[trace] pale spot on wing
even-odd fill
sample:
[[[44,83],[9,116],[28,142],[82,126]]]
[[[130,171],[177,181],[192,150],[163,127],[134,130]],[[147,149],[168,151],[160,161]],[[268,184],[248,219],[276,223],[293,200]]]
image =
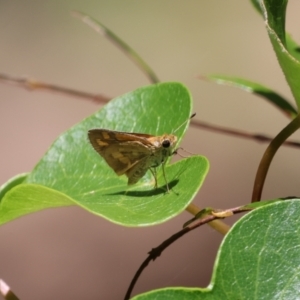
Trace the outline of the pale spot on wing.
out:
[[[106,139],[110,139],[110,135],[106,132],[103,131],[102,134],[103,138]]]
[[[96,140],[98,145],[101,146],[107,146],[108,144],[108,143],[103,141],[99,139]]]
[[[123,156],[124,157],[119,157],[119,161],[120,161],[125,164],[129,165],[130,163],[130,161],[127,157]]]
[[[111,154],[113,158],[119,158],[123,157],[123,153],[122,155],[121,153],[117,151],[115,152],[114,152]]]

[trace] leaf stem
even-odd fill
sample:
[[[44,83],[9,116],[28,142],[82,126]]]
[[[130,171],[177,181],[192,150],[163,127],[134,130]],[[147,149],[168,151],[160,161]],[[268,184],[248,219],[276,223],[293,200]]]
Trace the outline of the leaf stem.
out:
[[[265,180],[271,163],[276,153],[279,148],[286,140],[289,137],[298,129],[300,128],[300,115],[297,115],[271,142],[267,148],[261,160],[257,171],[253,189],[252,202],[260,201]]]
[[[226,235],[229,230],[230,230],[230,226],[226,224],[220,220],[214,220],[210,222],[209,221],[208,225],[223,235]],[[195,216],[196,215],[202,210],[194,204],[192,203],[187,206],[186,211],[190,213]]]

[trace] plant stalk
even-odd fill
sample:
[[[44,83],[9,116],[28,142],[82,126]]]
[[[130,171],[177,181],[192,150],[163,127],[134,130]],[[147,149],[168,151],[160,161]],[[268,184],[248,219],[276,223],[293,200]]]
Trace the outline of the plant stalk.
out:
[[[286,140],[289,137],[298,129],[300,128],[300,115],[297,115],[271,142],[267,148],[261,160],[257,171],[253,189],[252,198],[252,202],[260,201],[265,180],[271,163],[276,153],[279,148]]]

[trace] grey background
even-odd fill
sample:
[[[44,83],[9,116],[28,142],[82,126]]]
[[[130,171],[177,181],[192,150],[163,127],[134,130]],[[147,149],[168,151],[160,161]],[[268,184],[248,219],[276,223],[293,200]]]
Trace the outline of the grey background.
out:
[[[292,98],[268,39],[262,18],[253,10],[249,1],[232,0],[228,1],[130,0],[90,1],[0,0],[0,72],[18,76],[27,76],[47,82],[113,97],[150,83],[137,67],[110,43],[76,19],[71,17],[69,12],[74,9],[83,11],[98,19],[121,37],[139,53],[156,72],[162,81],[180,81],[187,85],[194,98],[194,109],[199,120],[252,132],[275,135],[289,120],[266,102],[239,90],[199,81],[196,76],[200,74],[220,73],[244,77],[272,87],[288,98]],[[146,228],[123,228],[75,207],[41,211],[6,224],[0,228],[0,277],[10,284],[21,299],[122,299],[132,276],[150,249],[181,228],[190,215],[185,213],[162,225]],[[29,91],[0,82],[0,136],[1,140],[0,171],[0,184],[19,173],[30,171],[59,134],[101,107],[93,103],[66,96],[40,91]],[[255,173],[266,145],[196,129],[190,127],[182,146],[192,152],[207,156],[212,166],[203,187],[194,202],[201,207],[210,206],[221,208],[231,207],[249,202]],[[206,226],[189,234],[173,245],[143,273],[133,294],[165,286],[205,286],[209,283],[215,257],[223,236]],[[300,194],[299,185],[298,153],[294,148],[283,147],[276,156],[269,173],[263,195],[263,199]],[[290,1],[287,17],[287,29],[300,42],[298,11],[300,7],[299,1]],[[293,138],[300,138],[296,133]]]

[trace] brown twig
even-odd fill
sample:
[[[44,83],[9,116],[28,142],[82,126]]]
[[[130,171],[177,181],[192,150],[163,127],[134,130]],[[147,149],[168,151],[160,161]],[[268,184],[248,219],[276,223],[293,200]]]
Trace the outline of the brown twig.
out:
[[[4,281],[0,279],[0,294],[5,298],[3,299],[10,300],[19,300],[19,298],[15,295],[11,289]]]
[[[61,93],[65,95],[73,96],[85,99],[94,101],[96,103],[104,104],[108,102],[111,98],[106,96],[89,93],[51,84],[46,83],[31,79],[26,78],[14,77],[6,74],[0,73],[0,81],[6,83],[13,84],[20,87],[31,90],[36,90],[38,89]],[[252,139],[258,142],[271,142],[274,138],[263,135],[251,133],[223,127],[196,120],[192,120],[190,124],[194,127],[203,129],[218,133],[231,135],[242,138]],[[283,145],[293,147],[300,148],[300,142],[294,141],[285,141]]]
[[[74,96],[92,101],[99,104],[104,104],[108,102],[110,98],[99,94],[99,95],[89,93],[68,88],[60,86],[39,81],[33,79],[18,77],[14,77],[6,74],[0,73],[0,80],[6,83],[16,85],[20,87],[24,88],[28,90],[46,90],[52,92],[56,92],[74,97]]]
[[[194,222],[185,227],[181,230],[173,235],[163,242],[158,246],[154,248],[150,251],[148,256],[141,265],[135,274],[129,286],[125,296],[124,300],[130,299],[131,294],[136,283],[138,279],[142,273],[145,268],[147,267],[151,260],[155,261],[154,260],[161,255],[163,251],[173,243],[183,236],[187,233],[205,224],[213,221],[218,219],[222,219],[225,217],[220,217],[218,213],[213,215],[208,215],[201,219],[198,219]],[[252,210],[251,208],[245,208],[245,206],[240,206],[234,208],[228,209],[224,212],[228,212],[232,215]]]
[[[258,142],[262,142],[269,143],[274,139],[265,135],[246,132],[244,131],[240,131],[235,129],[231,129],[220,126],[209,124],[208,123],[196,120],[192,120],[190,124],[195,127],[207,130],[214,132],[226,134],[242,138],[248,139],[252,139]],[[294,141],[285,141],[282,145],[293,147],[300,148],[300,142]]]

